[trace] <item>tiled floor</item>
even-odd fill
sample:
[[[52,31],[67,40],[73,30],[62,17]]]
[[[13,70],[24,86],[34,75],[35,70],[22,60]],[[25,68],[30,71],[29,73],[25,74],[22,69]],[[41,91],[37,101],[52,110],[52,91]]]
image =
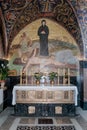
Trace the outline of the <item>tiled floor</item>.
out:
[[[16,127],[22,125],[22,126],[26,125],[30,126],[31,125],[35,126],[33,125],[46,125],[44,126],[49,125],[54,125],[58,126],[67,125],[74,125],[76,129],[77,130],[87,130],[87,111],[83,111],[81,108],[77,108],[77,116],[73,117],[59,117],[53,118],[49,117],[53,120],[53,124],[38,124],[38,122],[39,116],[38,118],[32,117],[16,117],[12,115],[13,113],[13,108],[7,108],[1,113],[0,114],[0,130],[15,130],[18,128]]]

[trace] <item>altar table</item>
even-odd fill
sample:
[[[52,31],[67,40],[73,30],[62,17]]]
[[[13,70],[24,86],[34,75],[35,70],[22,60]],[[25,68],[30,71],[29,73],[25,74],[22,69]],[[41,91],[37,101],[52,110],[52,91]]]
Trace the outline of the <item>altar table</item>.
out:
[[[12,105],[15,105],[16,103],[16,97],[17,99],[16,95],[16,91],[20,90],[21,91],[27,91],[25,92],[30,91],[49,91],[47,92],[52,91],[54,92],[55,91],[74,91],[74,95],[73,98],[75,106],[77,106],[77,99],[78,91],[76,86],[71,86],[73,85],[68,86],[64,85],[54,86],[46,86],[42,85],[38,86],[26,85],[17,85],[15,86],[14,86],[13,90],[13,94]]]
[[[35,117],[33,116],[43,117],[47,117],[62,116],[75,115],[76,111],[77,102],[78,92],[77,87],[72,85],[57,85],[53,86],[47,85],[46,86],[42,84],[42,85],[37,86],[33,85],[18,85],[14,86],[13,90],[13,94],[12,105],[14,105],[14,111],[15,115],[22,116],[30,116]]]

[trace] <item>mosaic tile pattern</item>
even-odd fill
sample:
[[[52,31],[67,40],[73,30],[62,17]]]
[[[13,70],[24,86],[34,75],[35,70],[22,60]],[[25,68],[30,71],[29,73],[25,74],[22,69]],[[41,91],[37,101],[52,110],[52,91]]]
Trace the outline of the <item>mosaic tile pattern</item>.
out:
[[[27,126],[19,126],[18,125],[17,130],[76,130],[74,126],[29,126],[31,127]]]
[[[45,130],[66,130],[66,127],[56,127],[59,126],[68,126],[67,129],[68,130],[79,130],[79,127],[80,126],[82,128],[81,130],[87,130],[87,120],[85,120],[80,114],[84,111],[79,111],[78,116],[72,117],[58,117],[52,118],[53,120],[53,124],[38,124],[38,119],[41,117],[20,117],[12,116],[13,110],[12,108],[10,109],[11,108],[7,109],[1,113],[0,114],[0,130],[14,130],[15,127],[15,130],[25,130],[25,126],[27,126],[26,129],[27,127],[30,128],[27,130],[38,130],[38,129],[42,130],[44,129]],[[87,117],[87,110],[84,115],[85,117],[86,119]],[[24,129],[20,129],[22,128],[19,126],[24,126]],[[3,121],[3,124],[2,121],[5,117],[7,119]],[[42,126],[42,128],[43,129],[40,129],[40,127],[37,126],[41,126]],[[46,125],[47,126],[53,126],[49,128],[50,127],[46,127]],[[75,122],[76,123],[72,122],[72,121],[73,119]],[[17,122],[19,118],[19,120],[21,121]],[[78,123],[78,126],[75,125],[76,124]],[[75,128],[73,127],[71,126],[75,126]],[[16,120],[17,124],[15,122]],[[28,126],[32,126],[32,127],[30,127]],[[34,126],[36,126],[36,127],[33,127]],[[44,127],[43,126],[45,126],[45,127]]]

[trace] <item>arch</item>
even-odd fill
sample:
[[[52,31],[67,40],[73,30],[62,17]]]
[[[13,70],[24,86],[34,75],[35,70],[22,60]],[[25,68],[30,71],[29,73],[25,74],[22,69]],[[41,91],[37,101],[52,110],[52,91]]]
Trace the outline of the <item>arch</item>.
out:
[[[80,50],[75,39],[73,37],[66,29],[55,21],[51,20],[52,19],[45,18],[47,24],[49,28],[49,47],[53,41],[56,45],[57,43],[59,47],[62,48],[62,47],[66,49],[67,48],[71,49],[74,55],[79,56],[80,54]],[[28,40],[28,41],[31,40],[34,46],[37,47],[34,44],[38,44],[36,45],[39,46],[39,38],[37,32],[39,26],[40,26],[42,18],[37,20],[36,20],[33,22],[24,27],[18,34],[18,35],[15,36],[10,47],[11,47],[10,49],[11,51],[9,52],[12,52],[13,49],[14,51],[19,48],[20,48],[20,43],[22,34],[25,33],[26,33]]]
[[[81,52],[82,54],[83,52],[83,45],[81,37],[81,34],[79,26],[75,12],[75,11],[71,5],[70,2],[63,0],[59,0],[61,1],[53,0],[55,1],[55,5],[52,6],[52,10],[47,12],[45,11],[47,10],[43,11],[42,11],[39,5],[40,4],[41,4],[40,1],[36,0],[33,0],[29,2],[26,7],[21,10],[21,12],[19,16],[18,16],[10,33],[9,38],[9,44],[8,51],[9,53],[9,48],[13,39],[18,33],[23,28],[27,25],[40,18],[46,18],[55,20],[68,30],[71,34],[76,40]]]
[[[2,46],[4,54],[5,57],[7,54],[7,49],[8,45],[7,36],[5,24],[4,18],[2,12],[1,7],[0,9],[0,17],[1,15],[0,20],[0,26],[1,24],[0,28],[1,32]]]

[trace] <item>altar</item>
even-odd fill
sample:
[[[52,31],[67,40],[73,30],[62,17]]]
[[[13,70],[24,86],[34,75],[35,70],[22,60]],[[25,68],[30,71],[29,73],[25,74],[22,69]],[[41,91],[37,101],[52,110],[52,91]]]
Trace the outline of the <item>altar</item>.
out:
[[[77,105],[77,101],[78,91],[76,86],[70,85],[57,85],[53,86],[47,85],[41,84],[43,85],[37,85],[39,86],[33,85],[18,85],[14,86],[13,90],[13,94],[12,105],[14,105],[14,111],[15,115],[30,116],[47,116],[57,116],[61,115],[62,116],[71,115],[75,115],[75,109]]]

